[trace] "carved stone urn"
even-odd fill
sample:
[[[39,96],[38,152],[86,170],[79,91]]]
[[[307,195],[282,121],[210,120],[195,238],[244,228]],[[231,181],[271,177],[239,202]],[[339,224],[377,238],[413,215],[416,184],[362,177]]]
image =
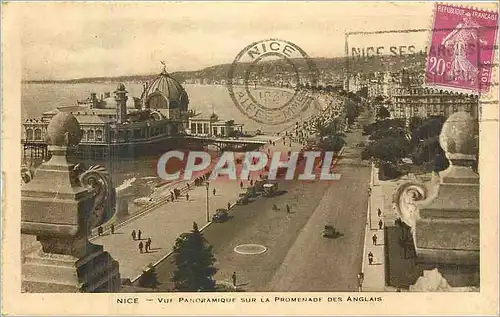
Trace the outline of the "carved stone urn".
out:
[[[47,140],[52,157],[48,162],[42,164],[31,177],[22,177],[26,183],[21,188],[21,233],[31,235],[35,235],[42,247],[25,257],[22,266],[22,287],[24,292],[118,292],[120,287],[119,263],[113,259],[101,246],[90,243],[88,236],[92,228],[102,225],[112,217],[115,211],[115,191],[109,174],[101,166],[92,166],[87,169],[81,164],[70,163],[69,159],[71,150],[79,143],[81,136],[79,123],[73,115],[61,112],[54,116],[47,128]]]
[[[458,112],[449,117],[443,126],[440,136],[440,144],[450,163],[449,167],[438,175],[434,173],[432,180],[428,183],[408,182],[401,185],[396,191],[393,198],[394,205],[399,216],[404,223],[410,227],[416,254],[416,263],[424,270],[431,270],[437,268],[452,287],[479,286],[479,251],[480,245],[479,222],[479,176],[473,169],[478,149],[479,128],[477,120],[464,112]]]

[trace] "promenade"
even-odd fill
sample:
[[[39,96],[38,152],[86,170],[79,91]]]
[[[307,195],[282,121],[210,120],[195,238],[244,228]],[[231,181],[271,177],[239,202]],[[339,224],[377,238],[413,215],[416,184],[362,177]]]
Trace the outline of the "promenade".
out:
[[[239,180],[229,180],[220,178],[210,181],[208,192],[208,209],[209,215],[207,220],[207,190],[205,185],[201,186],[191,185],[189,190],[184,190],[178,199],[166,202],[152,209],[134,216],[117,226],[114,235],[110,233],[109,227],[105,228],[104,236],[95,236],[90,240],[94,243],[103,245],[105,250],[109,252],[120,264],[121,278],[128,278],[134,281],[142,274],[142,270],[150,264],[155,265],[166,257],[171,251],[177,237],[181,234],[191,230],[195,221],[201,230],[211,224],[211,218],[217,209],[227,209],[228,203],[233,207],[241,190]],[[137,233],[141,229],[141,240],[144,245],[148,238],[152,239],[151,250],[147,253],[140,253],[139,246],[139,240],[134,241],[131,234],[134,229]],[[169,190],[165,189],[161,192],[170,197]],[[176,183],[176,187],[181,188],[186,184]],[[278,142],[279,137],[267,137]],[[249,181],[244,182],[244,187],[248,186]],[[186,193],[190,195],[186,200]],[[213,189],[217,190],[214,196]]]
[[[371,180],[370,185],[371,191],[367,211],[367,222],[365,230],[365,243],[363,255],[363,268],[364,278],[362,290],[366,292],[389,291],[396,291],[396,288],[385,285],[388,278],[386,275],[388,273],[386,260],[387,248],[385,233],[386,235],[385,227],[391,227],[396,226],[394,222],[397,217],[396,211],[394,210],[392,202],[392,195],[401,183],[409,180],[414,175],[404,176],[396,180],[380,181],[378,175],[378,169],[372,165]],[[369,264],[368,255],[371,251],[373,255],[373,263]],[[375,244],[373,240],[374,235],[377,237]]]

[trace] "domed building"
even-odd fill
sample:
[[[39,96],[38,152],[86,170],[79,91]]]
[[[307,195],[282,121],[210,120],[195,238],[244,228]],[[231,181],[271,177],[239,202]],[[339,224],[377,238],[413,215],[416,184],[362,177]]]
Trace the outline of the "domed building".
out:
[[[188,95],[180,83],[170,76],[164,68],[160,75],[152,81],[144,85],[144,91],[141,97],[142,105],[143,109],[172,109],[170,110],[178,109],[182,112],[187,112],[189,102]]]
[[[87,100],[80,102],[75,106],[67,106],[44,112],[41,118],[29,119],[24,122],[24,136],[23,141],[25,158],[27,150],[31,150],[30,157],[47,154],[47,126],[49,121],[60,112],[68,113],[74,116],[78,122],[81,130],[81,141],[78,145],[78,150],[86,156],[94,157],[119,156],[133,156],[154,152],[155,150],[169,148],[179,135],[184,135],[187,122],[187,115],[189,100],[186,92],[179,82],[170,76],[165,69],[153,80],[144,84],[144,89],[140,98],[134,97],[131,105],[127,102],[132,100],[128,95],[125,85],[119,84],[112,98],[111,93],[103,94],[99,100],[94,92]]]

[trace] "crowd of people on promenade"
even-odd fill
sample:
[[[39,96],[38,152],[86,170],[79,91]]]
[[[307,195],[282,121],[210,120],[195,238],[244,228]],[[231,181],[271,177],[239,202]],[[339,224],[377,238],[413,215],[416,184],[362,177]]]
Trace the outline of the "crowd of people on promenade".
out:
[[[296,123],[295,125],[281,132],[283,144],[291,146],[291,142],[299,143],[304,146],[316,141],[317,134],[318,132],[317,127],[326,124],[336,118],[339,118],[342,114],[343,98],[333,93],[319,92],[314,92],[313,95],[318,103],[320,109],[316,114],[301,121]]]

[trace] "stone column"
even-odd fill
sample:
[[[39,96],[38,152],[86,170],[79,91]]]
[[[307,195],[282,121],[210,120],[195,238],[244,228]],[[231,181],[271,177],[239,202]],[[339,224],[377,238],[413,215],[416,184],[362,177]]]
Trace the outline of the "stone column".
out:
[[[67,113],[58,113],[50,122],[47,129],[49,149],[52,155],[51,159],[39,167],[32,178],[24,177],[25,183],[21,189],[21,233],[35,236],[42,247],[24,256],[22,267],[22,288],[24,292],[118,292],[120,288],[119,264],[100,246],[90,243],[88,236],[92,228],[99,226],[112,218],[115,211],[115,193],[111,178],[101,166],[93,166],[86,170],[83,165],[70,162],[69,155],[74,146],[80,141],[81,136],[80,127],[75,117]]]
[[[444,124],[440,136],[440,143],[451,165],[439,175],[435,174],[432,181],[428,183],[409,182],[400,186],[394,196],[395,207],[401,218],[411,229],[417,258],[416,262],[423,270],[431,270],[437,268],[452,287],[479,286],[479,236],[479,175],[473,171],[475,157],[478,147],[479,129],[477,120],[465,112],[457,112],[448,118]]]

